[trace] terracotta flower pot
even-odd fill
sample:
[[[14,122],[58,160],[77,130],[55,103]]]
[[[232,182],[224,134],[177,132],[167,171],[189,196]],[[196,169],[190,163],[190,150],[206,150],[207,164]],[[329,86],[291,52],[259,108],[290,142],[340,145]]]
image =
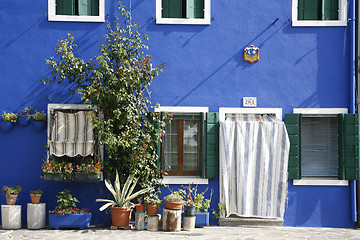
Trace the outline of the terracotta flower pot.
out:
[[[41,196],[43,195],[41,194],[30,194],[31,198],[32,205],[33,204],[39,204]]]
[[[143,204],[136,204],[136,212],[137,212],[141,213],[142,211],[142,213],[145,212],[145,205]]]
[[[111,213],[112,225],[114,226],[121,227],[125,227],[129,226],[130,222],[131,213],[132,209],[128,209],[124,207],[118,207],[112,206],[110,207]]]
[[[6,195],[6,199],[7,205],[15,205],[18,195],[19,194],[4,194]]]
[[[157,204],[147,204],[146,207],[147,207],[147,211],[149,216],[156,216],[157,214],[158,209]]]
[[[179,202],[171,202],[164,200],[165,204],[165,208],[171,210],[181,210],[183,205],[183,202],[177,203]]]

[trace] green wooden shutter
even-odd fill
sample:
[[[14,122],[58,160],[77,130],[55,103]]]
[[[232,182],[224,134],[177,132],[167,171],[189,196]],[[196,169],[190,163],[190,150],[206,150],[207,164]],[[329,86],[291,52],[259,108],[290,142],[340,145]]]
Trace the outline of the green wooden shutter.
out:
[[[320,0],[298,0],[298,20],[319,20],[319,1],[322,1]]]
[[[56,0],[56,15],[75,15],[75,4],[74,0]]]
[[[204,8],[205,8],[204,4],[204,0],[186,0],[186,16],[188,19],[195,18],[204,18]]]
[[[323,0],[322,3],[322,20],[338,20],[338,8],[339,10],[338,4],[338,0]]]
[[[210,179],[219,177],[218,176],[219,158],[219,114],[214,112],[211,112],[206,114],[206,140],[205,151],[206,155],[205,170],[205,177]]]
[[[78,0],[78,4],[79,14],[81,16],[99,16],[99,0]]]
[[[359,114],[345,114],[344,117],[344,150],[345,172],[345,180],[360,180],[360,174],[359,151]]]
[[[206,153],[206,145],[205,147],[206,139],[206,134],[205,136],[206,128],[205,113],[201,112],[203,113],[200,113],[201,118],[200,121],[200,177],[205,178],[205,171]]]
[[[343,124],[344,119],[344,115],[342,114],[338,114],[338,179],[345,179],[345,168],[344,157],[345,159],[344,152],[344,122]]]
[[[183,1],[181,0],[162,0],[162,17],[165,18],[182,18],[183,16]]]
[[[285,114],[285,122],[288,134],[290,141],[290,148],[288,166],[288,178],[291,179],[300,179],[301,177],[301,114]]]

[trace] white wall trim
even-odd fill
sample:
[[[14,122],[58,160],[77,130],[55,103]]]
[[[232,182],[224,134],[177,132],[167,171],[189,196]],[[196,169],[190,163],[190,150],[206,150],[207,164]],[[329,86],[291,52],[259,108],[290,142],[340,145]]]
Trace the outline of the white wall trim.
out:
[[[335,114],[346,114],[348,113],[348,109],[346,108],[294,108],[293,111],[293,113],[310,114],[323,114],[325,115],[330,114],[328,115]]]
[[[177,113],[194,113],[205,112],[209,112],[209,108],[207,107],[202,107],[184,106],[161,106],[155,108],[155,112],[160,112]]]
[[[227,113],[231,113],[236,114],[236,113],[247,114],[273,114],[280,120],[282,120],[282,108],[232,108],[223,107],[219,108],[219,121],[221,122],[225,121],[225,117]]]
[[[340,180],[335,178],[317,177],[302,177],[302,179],[297,180],[293,180],[293,185],[305,185],[324,186],[348,186],[348,180]]]
[[[198,177],[178,176],[165,176],[162,182],[164,184],[181,184],[185,185],[192,184],[202,184],[207,185],[209,182],[209,180]]]
[[[105,0],[99,0],[99,16],[82,16],[62,15],[56,15],[56,0],[48,0],[48,21],[59,21],[80,22],[105,22]]]
[[[210,25],[211,21],[211,0],[204,0],[204,4],[205,10],[203,19],[195,19],[175,18],[163,18],[161,13],[162,11],[162,0],[156,0],[156,24],[183,24],[202,25]]]
[[[298,4],[298,0],[292,0],[292,26],[296,27],[297,26],[313,26],[318,27],[323,26],[327,27],[330,26],[347,26],[347,0],[339,0],[339,20],[334,20],[324,21],[318,20],[320,21],[312,20],[298,20],[298,10],[297,12]]]

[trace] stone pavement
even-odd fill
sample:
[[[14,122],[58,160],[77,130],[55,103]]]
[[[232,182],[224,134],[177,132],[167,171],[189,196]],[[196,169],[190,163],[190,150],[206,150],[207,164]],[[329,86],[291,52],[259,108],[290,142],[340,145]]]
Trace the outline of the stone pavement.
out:
[[[55,230],[51,229],[33,230],[22,229],[16,230],[4,230],[0,229],[0,239],[13,239],[17,240],[26,239],[65,239],[69,240],[73,239],[80,240],[96,239],[100,240],[104,239],[109,240],[117,239],[144,240],[156,239],[160,240],[181,239],[202,239],[219,240],[223,239],[246,240],[264,239],[291,240],[305,239],[324,240],[335,240],[360,239],[360,230],[355,229],[333,228],[313,228],[273,227],[269,226],[265,227],[253,226],[225,227],[213,226],[202,228],[198,228],[190,232],[183,231],[179,232],[166,232],[160,231],[156,232],[129,230],[111,230],[107,228],[90,226],[89,228],[82,230],[75,229]]]

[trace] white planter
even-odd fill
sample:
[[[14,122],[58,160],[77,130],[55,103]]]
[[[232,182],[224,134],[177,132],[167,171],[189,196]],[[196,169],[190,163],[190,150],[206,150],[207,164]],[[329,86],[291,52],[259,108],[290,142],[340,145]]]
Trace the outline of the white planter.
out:
[[[45,227],[46,223],[46,205],[45,203],[41,203],[37,204],[28,203],[27,206],[27,228],[30,229],[40,229]]]
[[[183,230],[185,231],[189,231],[194,230],[195,226],[195,221],[196,217],[194,216],[184,216],[183,219]]]
[[[1,205],[1,213],[2,225],[2,229],[20,229],[21,227],[21,205]]]

